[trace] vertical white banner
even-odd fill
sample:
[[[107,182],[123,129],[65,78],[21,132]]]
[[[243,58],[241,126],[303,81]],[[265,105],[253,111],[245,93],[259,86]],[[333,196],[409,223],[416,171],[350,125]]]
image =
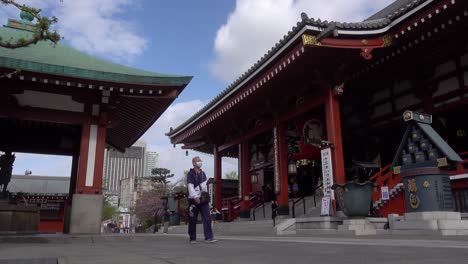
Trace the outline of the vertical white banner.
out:
[[[274,190],[276,194],[280,194],[281,189],[280,191],[281,186],[280,182],[279,161],[279,147],[278,142],[279,144],[278,135],[278,128],[276,125],[273,129],[274,158]]]
[[[85,186],[93,186],[94,177],[94,173],[96,156],[97,138],[98,134],[98,126],[96,125],[91,125],[90,128],[89,140],[88,149],[87,165],[86,174]]]
[[[331,148],[326,148],[321,150],[322,171],[324,196],[332,197],[330,198],[334,201],[334,192],[331,188],[334,182],[333,181],[333,172],[332,163]]]
[[[330,216],[330,197],[326,196],[324,197],[322,197],[321,208],[321,212],[320,216]]]
[[[208,192],[210,196],[210,200],[209,207],[211,210],[212,206],[214,200],[214,196],[213,194],[214,194],[213,190],[214,185],[215,184],[212,183],[208,184]]]

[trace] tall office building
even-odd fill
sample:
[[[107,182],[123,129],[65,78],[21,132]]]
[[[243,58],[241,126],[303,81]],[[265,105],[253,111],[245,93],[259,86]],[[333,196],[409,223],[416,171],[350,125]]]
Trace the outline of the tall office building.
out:
[[[155,152],[148,151],[147,153],[146,151],[146,175],[143,176],[151,176],[151,170],[158,167],[158,154]]]
[[[115,193],[119,193],[119,187],[121,179],[142,177],[145,176],[146,170],[146,143],[139,141],[129,148],[126,149],[123,153],[113,149],[106,150],[104,164],[104,181],[103,185],[107,192]]]

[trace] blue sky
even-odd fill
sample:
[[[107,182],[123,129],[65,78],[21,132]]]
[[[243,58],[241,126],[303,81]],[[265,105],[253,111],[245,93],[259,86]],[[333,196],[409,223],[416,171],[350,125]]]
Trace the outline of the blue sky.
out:
[[[190,166],[192,153],[187,157],[184,150],[172,147],[164,133],[183,122],[226,87],[256,61],[299,21],[301,12],[306,12],[310,17],[351,22],[362,20],[388,4],[393,0],[329,0],[325,3],[320,0],[176,0],[165,1],[145,0],[62,0],[26,0],[18,2],[30,4],[43,9],[45,13],[57,16],[59,20],[57,28],[64,38],[63,43],[93,55],[119,63],[150,71],[194,76],[193,80],[176,101],[143,137],[149,149],[159,152],[160,166],[171,169],[179,178],[184,170]],[[23,174],[26,169],[32,170],[33,174],[68,176],[70,169],[70,159],[56,156],[40,156],[19,154],[13,173]],[[18,10],[0,6],[0,21],[6,22],[7,18],[18,18]],[[226,172],[237,169],[237,161],[225,159],[222,168]],[[210,156],[203,155],[207,174],[212,174],[212,160]]]
[[[150,1],[143,1],[144,8],[140,8],[125,16],[138,17],[138,24],[145,28],[140,32],[149,38],[149,44],[143,56],[139,56],[134,62],[134,66],[152,71],[174,73],[194,76],[190,85],[180,97],[178,101],[200,100],[205,101],[211,98],[227,84],[209,73],[209,65],[213,57],[213,43],[218,29],[226,20],[227,14],[233,11],[235,2],[214,0],[206,1],[181,0],[161,1]]]

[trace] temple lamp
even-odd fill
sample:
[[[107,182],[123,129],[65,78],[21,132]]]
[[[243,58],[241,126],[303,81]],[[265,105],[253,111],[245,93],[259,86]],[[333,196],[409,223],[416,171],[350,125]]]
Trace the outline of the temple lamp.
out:
[[[288,165],[288,173],[292,175],[298,174],[297,173],[297,169],[296,165],[294,161],[290,161]]]

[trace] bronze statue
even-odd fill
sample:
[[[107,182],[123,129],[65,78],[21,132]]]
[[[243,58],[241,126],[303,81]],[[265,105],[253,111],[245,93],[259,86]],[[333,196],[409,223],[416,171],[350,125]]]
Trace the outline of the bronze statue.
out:
[[[14,154],[13,155],[11,151],[6,151],[4,155],[0,156],[0,185],[3,187],[2,192],[2,196],[6,198],[7,192],[6,192],[8,184],[10,182],[13,168],[13,164],[16,158]]]

